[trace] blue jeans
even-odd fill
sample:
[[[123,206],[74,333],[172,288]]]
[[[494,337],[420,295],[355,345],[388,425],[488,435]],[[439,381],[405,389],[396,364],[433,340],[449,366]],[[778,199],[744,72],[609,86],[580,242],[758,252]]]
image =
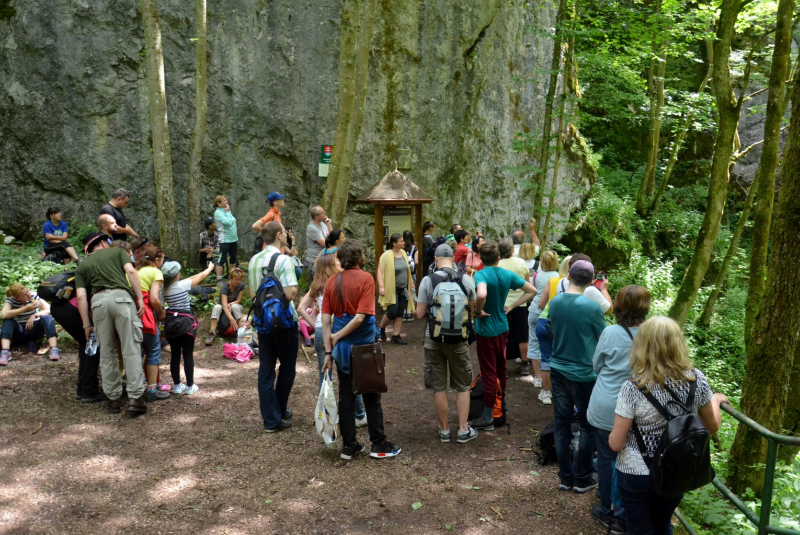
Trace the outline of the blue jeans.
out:
[[[318,388],[321,389],[323,378],[321,370],[325,359],[325,351],[322,327],[315,327],[315,350],[317,355],[318,365],[318,376],[319,374]],[[362,396],[358,395],[355,399],[355,419],[362,419],[366,416]]]
[[[16,341],[32,341],[44,336],[49,339],[57,336],[54,320],[51,315],[44,315],[35,321],[32,329],[26,329],[23,325],[18,323],[14,318],[3,320],[0,332],[0,338],[10,340],[12,343]]]
[[[676,508],[681,502],[683,495],[675,498],[664,498],[649,490],[648,482],[649,476],[627,474],[617,470],[618,487],[624,504],[628,535],[672,535],[671,518]]]
[[[550,357],[552,356],[553,336],[552,330],[550,326],[549,319],[538,319],[535,331],[538,342],[540,353],[540,371],[550,371]]]
[[[260,409],[265,429],[273,429],[277,427],[285,416],[289,396],[295,379],[298,344],[298,327],[296,323],[293,328],[280,332],[275,332],[270,335],[258,334],[259,350],[259,361],[258,386]],[[275,369],[277,362],[280,362],[280,369],[277,375]]]
[[[588,421],[586,413],[595,381],[585,382],[576,382],[568,379],[556,370],[551,369],[552,395],[554,411],[554,432],[555,444],[559,466],[559,475],[561,483],[570,486],[584,486],[592,480],[593,468],[592,459],[595,448],[595,429]],[[580,435],[579,448],[574,465],[570,449],[570,444],[573,438],[572,429],[573,407],[577,407],[580,425]]]
[[[143,345],[146,356],[146,365],[161,365],[161,351],[162,353],[160,334],[151,334],[143,332]]]
[[[610,448],[608,440],[610,432],[599,428],[595,428],[596,438],[597,460],[597,468],[599,483],[598,487],[601,504],[600,510],[603,514],[607,515],[611,513],[611,505],[614,504],[614,517],[624,524],[624,509],[616,489],[615,464],[617,453]]]

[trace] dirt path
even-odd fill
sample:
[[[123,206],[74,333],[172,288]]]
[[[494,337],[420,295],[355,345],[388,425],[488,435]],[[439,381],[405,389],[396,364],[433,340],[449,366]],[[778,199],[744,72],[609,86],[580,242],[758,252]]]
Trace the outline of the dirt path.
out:
[[[256,386],[258,361],[242,364],[222,358],[222,344],[196,348],[198,394],[151,404],[147,416],[132,420],[107,413],[104,405],[77,403],[74,398],[77,354],[68,350],[59,364],[33,355],[15,353],[13,361],[0,372],[0,534],[53,533],[87,534],[104,533],[191,534],[302,533],[513,533],[593,535],[604,532],[588,513],[597,496],[559,492],[555,466],[539,467],[534,454],[520,451],[552,417],[552,410],[538,404],[534,387],[511,375],[507,399],[512,430],[486,433],[466,445],[438,441],[432,398],[422,386],[421,353],[422,322],[405,323],[409,346],[387,345],[389,392],[383,399],[387,436],[404,448],[397,459],[378,461],[364,456],[348,463],[339,459],[339,449],[326,450],[311,424],[316,398],[316,363],[299,356],[297,378],[290,402],[295,411],[293,430],[266,435],[259,415]],[[456,418],[451,393],[451,422]],[[369,443],[365,428],[358,437]]]

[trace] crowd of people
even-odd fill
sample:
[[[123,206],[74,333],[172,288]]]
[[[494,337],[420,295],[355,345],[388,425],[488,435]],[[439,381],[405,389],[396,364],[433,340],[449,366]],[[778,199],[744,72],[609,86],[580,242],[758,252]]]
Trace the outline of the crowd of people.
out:
[[[439,440],[451,442],[447,390],[455,390],[457,421],[456,443],[466,443],[506,421],[505,403],[501,420],[496,411],[508,388],[509,361],[516,361],[516,372],[532,380],[519,383],[544,405],[552,406],[560,491],[585,493],[597,488],[600,500],[589,512],[614,534],[671,533],[670,518],[681,497],[662,498],[647,484],[651,460],[667,422],[660,405],[677,404],[698,415],[710,434],[719,429],[722,394],[713,394],[703,373],[692,365],[681,329],[671,318],[650,316],[650,295],[645,287],[633,284],[620,289],[612,301],[607,275],[596,271],[589,256],[577,252],[562,259],[552,250],[541,251],[534,219],[529,224],[530,242],[520,229],[496,241],[451,224],[446,235],[436,238],[436,223],[425,221],[420,251],[410,231],[391,235],[373,276],[364,271],[366,256],[361,244],[333,228],[322,206],[310,208],[305,261],[300,261],[292,231],[281,222],[285,196],[273,191],[268,197],[269,211],[251,226],[261,235],[246,272],[239,266],[237,224],[226,196],[218,195],[200,238],[200,253],[208,268],[193,277],[181,277],[182,266],[132,229],[123,212],[131,195],[121,188],[100,211],[96,231],[83,238],[84,257],[75,269],[75,295],[48,304],[19,283],[8,287],[3,307],[1,366],[9,363],[11,343],[47,338],[49,360],[59,360],[55,322],[61,325],[79,344],[77,399],[85,403],[107,400],[111,412],[145,413],[148,405],[176,394],[195,395],[193,351],[198,323],[190,307],[189,291],[215,272],[220,291],[205,344],[213,345],[223,321],[235,330],[243,325],[242,297],[246,289],[253,298],[265,284],[286,302],[291,316],[279,327],[258,328],[258,395],[264,428],[269,434],[291,428],[294,410],[288,403],[294,382],[301,323],[303,338],[316,349],[320,388],[324,376],[336,370],[343,459],[350,460],[367,449],[357,438],[357,427],[368,427],[371,458],[384,459],[399,455],[403,449],[385,435],[380,393],[354,394],[351,375],[351,348],[387,339],[391,324],[391,344],[408,345],[402,334],[404,321],[425,320],[423,348],[423,384],[432,393]],[[44,228],[43,258],[58,252],[64,261],[80,260],[67,240],[68,230],[58,208],[50,208]],[[476,381],[469,350],[474,341],[483,389],[483,411],[470,419],[470,391]],[[162,345],[160,324],[170,349],[172,386],[160,381]],[[298,280],[305,270],[310,290],[298,296]],[[376,293],[384,315],[377,321]],[[416,267],[421,261],[424,277],[418,281]],[[614,314],[616,321],[609,325],[605,317]],[[572,432],[575,418],[581,431]]]

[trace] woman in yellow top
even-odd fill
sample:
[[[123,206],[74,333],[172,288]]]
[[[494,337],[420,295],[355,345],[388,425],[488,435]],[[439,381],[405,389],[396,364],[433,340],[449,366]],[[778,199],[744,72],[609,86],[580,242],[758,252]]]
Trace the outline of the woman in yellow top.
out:
[[[160,332],[158,321],[165,319],[166,313],[159,298],[159,294],[164,282],[164,277],[160,269],[164,260],[163,252],[157,247],[153,245],[149,245],[142,248],[140,259],[135,264],[140,279],[145,306],[145,312],[142,318],[143,341],[146,357],[145,373],[147,381],[147,387],[145,392],[146,400],[152,402],[168,399],[170,397],[168,392],[158,389],[159,368],[161,363],[161,349]]]
[[[386,311],[380,325],[380,337],[383,342],[387,340],[385,329],[389,322],[393,321],[393,334],[392,343],[400,345],[408,345],[400,336],[403,322],[403,312],[407,311],[415,315],[415,307],[411,295],[415,288],[407,254],[404,249],[405,243],[401,234],[396,233],[391,236],[386,250],[381,257],[377,270],[377,280],[379,292],[379,303]]]

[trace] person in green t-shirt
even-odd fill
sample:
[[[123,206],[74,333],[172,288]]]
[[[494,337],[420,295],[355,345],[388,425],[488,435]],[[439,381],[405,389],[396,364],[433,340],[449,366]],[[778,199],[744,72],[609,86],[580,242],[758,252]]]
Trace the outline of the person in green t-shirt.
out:
[[[593,371],[593,356],[598,340],[606,325],[600,305],[583,295],[584,291],[594,278],[594,267],[589,261],[578,260],[570,268],[568,277],[570,284],[566,291],[555,296],[549,303],[549,318],[553,334],[553,351],[550,361],[553,405],[554,409],[554,433],[556,450],[559,464],[560,489],[584,494],[599,484],[593,476],[592,454],[595,448],[595,429],[587,420],[587,410],[597,375]],[[570,443],[572,439],[572,423],[574,407],[578,410],[580,426],[580,443],[574,466]]]
[[[474,429],[488,431],[494,429],[493,409],[497,398],[497,384],[499,380],[501,392],[506,391],[507,373],[505,354],[509,327],[506,315],[516,308],[531,301],[536,294],[536,289],[521,277],[505,269],[498,267],[499,257],[498,243],[488,240],[480,248],[480,256],[485,268],[475,274],[475,280],[477,292],[476,311],[477,352],[484,388],[484,412],[482,416],[469,422]],[[505,305],[509,290],[522,289],[522,294],[512,303]]]

